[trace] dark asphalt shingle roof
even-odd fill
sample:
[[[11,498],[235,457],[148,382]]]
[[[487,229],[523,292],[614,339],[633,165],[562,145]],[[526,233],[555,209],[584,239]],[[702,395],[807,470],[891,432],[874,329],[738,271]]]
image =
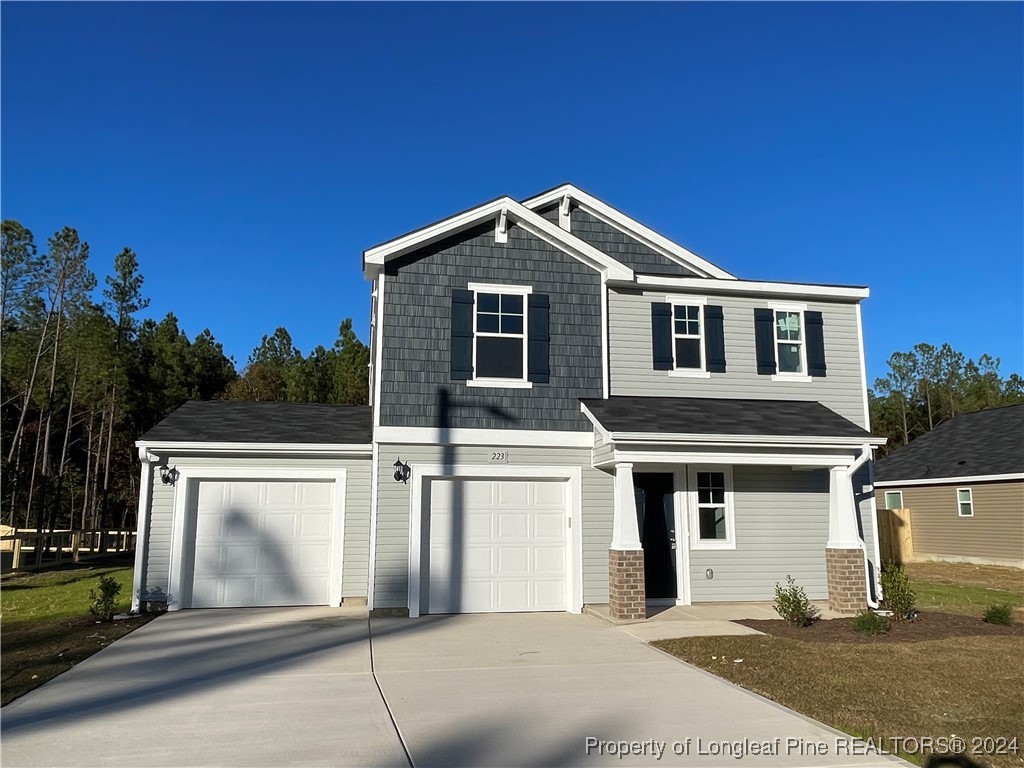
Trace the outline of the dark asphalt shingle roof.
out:
[[[959,414],[890,455],[875,462],[875,481],[898,481],[1018,473],[1024,472],[1024,404]]]
[[[581,401],[606,430],[613,432],[645,432],[669,434],[720,434],[727,435],[847,437],[868,438],[871,434],[818,402],[799,401],[704,398],[637,397],[618,396],[605,399],[585,399]]]
[[[142,441],[195,442],[344,444],[369,444],[372,438],[372,411],[369,406],[264,402],[206,401],[189,401],[142,436]]]

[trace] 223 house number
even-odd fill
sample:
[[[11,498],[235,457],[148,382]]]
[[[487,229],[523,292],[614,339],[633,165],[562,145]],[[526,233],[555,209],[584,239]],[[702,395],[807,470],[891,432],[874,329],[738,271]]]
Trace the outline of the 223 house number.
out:
[[[508,454],[507,450],[492,450],[490,453],[490,463],[508,463]]]

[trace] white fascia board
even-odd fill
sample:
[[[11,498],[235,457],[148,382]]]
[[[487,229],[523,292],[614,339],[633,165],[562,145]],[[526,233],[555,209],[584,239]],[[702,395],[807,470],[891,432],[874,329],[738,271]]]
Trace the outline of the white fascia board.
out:
[[[922,479],[905,480],[875,481],[874,486],[879,488],[913,486],[938,485],[1003,481],[1024,481],[1024,473],[1007,473],[1005,474],[950,477],[941,477]]]
[[[524,201],[523,205],[531,209],[543,207],[568,195],[590,214],[622,230],[644,244],[682,266],[693,269],[713,278],[727,279],[736,279],[733,275],[600,200],[570,184],[568,184]]]
[[[581,412],[589,419],[596,429],[601,434],[603,442],[607,443],[611,442],[613,438],[612,433],[605,428],[600,423],[585,404],[581,403]]]
[[[540,216],[509,197],[502,197],[370,249],[364,253],[364,264],[367,274],[372,274],[387,261],[443,239],[454,233],[476,225],[505,213],[515,222],[531,233],[571,255],[602,274],[608,279],[632,281],[634,276],[633,270]]]
[[[739,295],[796,296],[812,299],[833,299],[851,301],[858,301],[869,297],[870,291],[867,287],[823,285],[794,283],[740,280],[722,280],[709,278],[673,277],[646,275],[636,275],[636,284],[640,286],[661,289],[675,289],[700,292],[726,293]]]
[[[746,453],[736,450],[674,450],[668,449],[652,451],[643,450],[639,451],[614,449],[610,458],[594,465],[596,467],[606,468],[619,463],[631,463],[636,468],[648,464],[667,465],[686,464],[735,465],[748,465],[828,468],[849,466],[853,462],[854,456],[818,454],[789,453],[781,451],[773,453]]]
[[[647,443],[671,445],[695,445],[718,444],[760,446],[794,446],[824,448],[860,448],[865,445],[885,445],[886,438],[872,436],[858,437],[804,436],[780,436],[746,435],[666,433],[631,432],[611,432],[611,441],[625,443]]]
[[[570,432],[543,430],[513,430],[460,428],[444,430],[431,427],[401,427],[385,426],[374,429],[374,440],[376,444],[510,446],[525,447],[592,448],[595,442],[593,432]]]
[[[352,456],[370,456],[372,452],[372,444],[318,444],[296,443],[256,443],[177,441],[140,441],[136,441],[136,446],[147,451],[179,453],[228,454],[288,454]]]

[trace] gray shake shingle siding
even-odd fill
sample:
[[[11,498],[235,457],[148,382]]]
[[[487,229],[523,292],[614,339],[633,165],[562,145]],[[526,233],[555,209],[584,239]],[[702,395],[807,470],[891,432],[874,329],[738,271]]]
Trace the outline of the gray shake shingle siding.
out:
[[[683,276],[697,276],[693,272],[660,254],[617,228],[609,225],[591,215],[573,204],[570,215],[570,225],[572,234],[638,272],[643,273]],[[558,224],[558,205],[538,212],[546,219]]]
[[[387,264],[384,291],[383,367],[381,385],[380,422],[383,426],[441,427],[442,390],[448,391],[448,427],[470,428],[587,431],[592,427],[579,410],[579,398],[602,396],[601,341],[601,283],[599,273],[517,226],[510,226],[507,244],[494,243],[494,224],[486,224]],[[464,288],[471,282],[530,285],[534,292],[550,296],[550,382],[527,389],[475,388],[450,378],[450,325],[452,288]]]

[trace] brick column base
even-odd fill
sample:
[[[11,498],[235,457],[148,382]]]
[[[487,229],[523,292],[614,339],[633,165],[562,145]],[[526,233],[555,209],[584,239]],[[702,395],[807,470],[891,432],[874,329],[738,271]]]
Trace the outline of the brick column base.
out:
[[[866,608],[866,586],[863,551],[859,549],[841,549],[825,548],[829,608],[837,613],[854,614]]]
[[[609,615],[614,620],[642,620],[646,618],[644,561],[644,550],[617,550],[609,549]]]

